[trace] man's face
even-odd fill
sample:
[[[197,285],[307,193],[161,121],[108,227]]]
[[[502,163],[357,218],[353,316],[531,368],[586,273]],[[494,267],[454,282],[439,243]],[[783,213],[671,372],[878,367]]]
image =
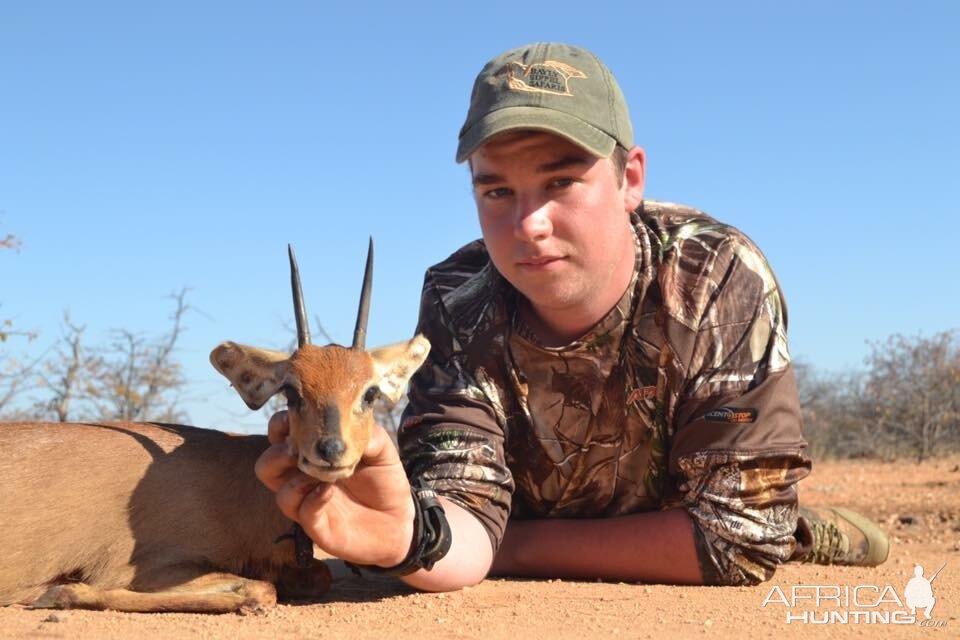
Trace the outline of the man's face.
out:
[[[529,300],[539,317],[548,318],[571,314],[590,318],[591,323],[598,321],[619,300],[632,276],[635,250],[634,236],[629,223],[629,212],[638,206],[642,195],[642,151],[631,152],[626,178],[621,182],[609,158],[597,158],[564,138],[546,133],[526,131],[499,135],[479,148],[470,158],[474,192],[482,234],[491,257],[498,271]]]

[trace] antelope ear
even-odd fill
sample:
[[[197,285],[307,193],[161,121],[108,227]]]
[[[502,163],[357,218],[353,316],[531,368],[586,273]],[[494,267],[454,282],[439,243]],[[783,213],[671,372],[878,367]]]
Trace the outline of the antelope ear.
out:
[[[214,367],[230,381],[248,407],[255,410],[261,407],[284,386],[290,371],[289,358],[288,354],[256,348],[231,342],[223,342],[210,353],[210,360]]]
[[[409,341],[385,346],[369,351],[374,363],[375,381],[383,395],[396,404],[404,393],[409,380],[418,368],[422,365],[430,351],[430,342],[422,335],[418,335]]]

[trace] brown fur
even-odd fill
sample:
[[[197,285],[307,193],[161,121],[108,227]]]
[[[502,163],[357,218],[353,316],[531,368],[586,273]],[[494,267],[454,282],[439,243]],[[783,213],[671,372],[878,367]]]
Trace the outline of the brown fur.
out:
[[[361,457],[368,441],[373,422],[372,412],[358,413],[356,410],[367,388],[375,383],[372,358],[368,352],[331,345],[324,347],[305,345],[290,357],[290,364],[294,377],[300,381],[302,398],[315,401],[305,401],[299,411],[290,412],[291,437],[300,453],[310,452],[318,438],[328,434],[327,407],[336,406],[339,419],[338,429],[346,447],[343,456],[346,465],[355,464]],[[330,381],[338,381],[332,386]]]
[[[187,426],[147,423],[66,424],[58,423],[0,423],[0,547],[6,554],[0,565],[0,605],[24,603],[39,607],[79,607],[133,611],[245,612],[273,606],[277,596],[318,597],[328,589],[331,577],[325,565],[315,560],[308,569],[296,569],[293,541],[273,542],[291,528],[275,504],[275,496],[254,477],[255,462],[268,445],[266,436],[236,436]],[[290,409],[291,442],[300,453],[301,469],[329,482],[350,474],[365,449],[373,423],[372,412],[360,402],[370,385],[383,385],[385,395],[396,402],[410,376],[426,357],[430,344],[420,335],[410,341],[367,352],[335,346],[305,346],[292,356],[227,342],[210,353],[213,365],[231,380],[244,401],[255,410],[286,387],[302,399]],[[317,441],[330,435],[334,420],[345,447],[341,469],[325,468],[314,452]]]
[[[373,425],[372,412],[362,406],[363,396],[372,385],[380,388],[388,399],[397,402],[408,381],[429,353],[429,342],[422,336],[415,336],[412,340],[367,351],[347,348],[337,345],[317,346],[306,344],[291,356],[231,342],[221,344],[211,352],[211,364],[229,379],[248,406],[257,410],[273,395],[289,387],[303,400],[298,406],[291,406],[289,443],[299,457],[301,470],[323,481],[332,482],[349,475],[362,456]],[[343,451],[336,462],[326,460],[315,450],[320,442],[331,437],[342,438]]]
[[[278,510],[273,495],[253,476],[254,462],[269,443],[264,436],[233,436],[220,432],[176,425],[124,423],[84,424],[43,423],[23,424],[0,424],[0,480],[0,549],[5,549],[0,569],[0,605],[22,603],[40,606],[106,608],[128,611],[247,611],[272,606],[277,598],[274,583],[289,595],[305,596],[304,582],[315,597],[327,591],[330,580],[326,566],[316,560],[310,570],[295,570],[292,541],[273,542],[291,526]]]

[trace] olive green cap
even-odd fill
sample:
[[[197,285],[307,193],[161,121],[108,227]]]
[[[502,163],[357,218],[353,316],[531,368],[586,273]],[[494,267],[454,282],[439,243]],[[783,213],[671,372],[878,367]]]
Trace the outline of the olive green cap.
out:
[[[620,87],[606,66],[589,51],[563,43],[536,43],[508,51],[487,63],[475,80],[466,121],[460,132],[456,160],[462,162],[491,137],[509,130],[530,129],[546,131],[561,135],[599,157],[609,156],[617,143],[629,150],[633,146],[632,129],[626,102]]]

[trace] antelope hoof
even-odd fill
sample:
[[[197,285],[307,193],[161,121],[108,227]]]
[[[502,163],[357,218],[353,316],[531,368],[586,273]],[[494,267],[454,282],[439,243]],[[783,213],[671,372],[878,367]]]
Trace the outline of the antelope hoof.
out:
[[[58,585],[50,588],[45,592],[30,605],[30,608],[37,609],[72,609],[80,603],[82,598],[81,594],[83,589],[88,588],[83,585]]]

